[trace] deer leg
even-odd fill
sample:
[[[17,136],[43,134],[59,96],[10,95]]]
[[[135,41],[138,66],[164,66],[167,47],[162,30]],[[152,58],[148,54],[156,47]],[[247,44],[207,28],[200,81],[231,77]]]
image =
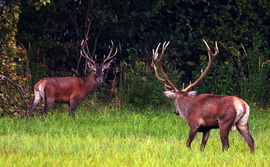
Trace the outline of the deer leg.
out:
[[[192,128],[192,126],[189,132],[189,137],[187,141],[186,146],[191,150],[192,150],[191,147],[191,143],[194,139],[197,133],[197,128]]]
[[[47,113],[49,110],[53,105],[55,101],[55,99],[53,98],[48,98],[47,100],[46,98],[45,105],[45,106],[43,110],[40,115],[41,118],[44,118],[45,115],[47,115]]]
[[[210,134],[210,128],[209,130],[203,131],[202,143],[201,144],[200,150],[203,151],[204,149]]]
[[[75,106],[71,104],[69,106],[69,112],[73,119],[75,119],[75,112],[76,106]]]
[[[26,116],[25,117],[26,119],[31,115],[33,114],[34,110],[37,106],[42,100],[42,98],[38,93],[37,95],[36,93],[35,98],[32,105],[29,109]]]
[[[251,152],[254,153],[254,140],[251,135],[249,131],[249,127],[248,123],[244,125],[237,125],[237,128],[240,133],[243,137],[244,139],[247,143],[250,148]]]
[[[228,141],[229,132],[232,126],[234,119],[230,120],[223,120],[223,121],[219,123],[220,131],[220,136],[222,144],[222,151],[227,150],[228,150],[229,146],[229,139]]]
[[[38,101],[34,101],[32,105],[29,109],[25,118],[27,119],[29,116],[33,114],[34,110],[40,102],[42,100]]]
[[[222,144],[222,151],[223,151],[226,150],[224,151],[228,150],[229,146],[229,139],[228,141],[229,130],[220,130],[220,136]]]
[[[71,99],[70,101],[69,108],[69,112],[73,119],[75,119],[75,110],[78,105],[81,101],[82,100],[78,100],[74,98],[75,99]]]

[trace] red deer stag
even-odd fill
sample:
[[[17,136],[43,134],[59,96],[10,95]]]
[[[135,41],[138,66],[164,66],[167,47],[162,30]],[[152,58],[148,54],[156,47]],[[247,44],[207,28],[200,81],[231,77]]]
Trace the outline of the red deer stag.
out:
[[[45,78],[40,81],[35,85],[34,89],[34,93],[35,97],[32,105],[29,109],[25,118],[28,118],[33,112],[36,107],[43,99],[45,102],[45,106],[43,110],[40,115],[43,118],[47,114],[48,110],[52,107],[54,103],[67,103],[69,106],[69,112],[71,116],[75,119],[75,110],[78,104],[88,95],[96,90],[103,81],[102,75],[104,70],[109,68],[110,64],[113,60],[112,59],[117,53],[117,47],[113,56],[111,56],[112,51],[114,46],[112,41],[112,46],[110,47],[110,51],[107,57],[102,64],[98,64],[89,57],[84,49],[86,42],[82,41],[81,46],[82,46],[81,55],[90,61],[88,61],[88,67],[94,71],[88,76],[84,78],[72,77],[53,77]]]
[[[222,144],[222,151],[227,150],[229,147],[228,135],[230,130],[234,130],[237,128],[240,133],[243,137],[249,146],[252,153],[254,153],[254,140],[250,134],[249,129],[248,121],[250,109],[247,103],[238,97],[232,96],[221,95],[203,94],[196,96],[197,91],[186,92],[191,88],[195,86],[205,75],[209,69],[215,58],[219,53],[219,50],[217,46],[217,42],[215,42],[215,53],[213,54],[205,40],[203,40],[207,48],[209,58],[209,62],[207,67],[198,79],[198,80],[191,84],[186,88],[180,91],[176,89],[176,88],[168,78],[165,73],[162,67],[162,58],[167,47],[169,43],[164,42],[161,54],[159,59],[157,60],[160,43],[157,47],[155,51],[153,49],[153,58],[155,73],[156,76],[160,81],[165,82],[165,86],[166,90],[164,93],[168,98],[173,98],[175,106],[174,111],[175,114],[180,116],[186,120],[190,127],[189,137],[186,144],[191,151],[191,143],[194,139],[198,131],[203,133],[202,142],[200,147],[202,151],[203,150],[209,137],[210,131],[211,129],[218,128],[220,129],[220,136]],[[159,77],[157,70],[157,67],[162,74],[163,78]]]

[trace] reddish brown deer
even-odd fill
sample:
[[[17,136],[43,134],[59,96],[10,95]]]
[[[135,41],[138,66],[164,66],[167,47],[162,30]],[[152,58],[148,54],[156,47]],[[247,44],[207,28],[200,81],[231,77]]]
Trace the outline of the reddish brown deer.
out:
[[[67,103],[69,106],[69,112],[73,119],[75,118],[75,110],[79,103],[88,95],[96,90],[103,81],[102,75],[104,70],[109,68],[110,64],[113,60],[112,59],[117,53],[117,47],[113,56],[111,56],[113,49],[113,41],[111,46],[110,51],[107,57],[102,64],[98,64],[90,58],[84,49],[86,43],[82,42],[82,48],[81,55],[90,61],[88,61],[88,66],[93,72],[89,76],[84,78],[72,77],[53,77],[45,78],[40,81],[35,85],[34,89],[34,93],[35,97],[32,105],[29,109],[25,118],[27,118],[31,115],[38,104],[43,100],[45,101],[45,106],[43,110],[40,115],[43,118],[47,114],[48,110],[52,107],[54,103]]]
[[[228,135],[230,130],[234,130],[237,128],[240,133],[249,146],[252,153],[254,153],[254,140],[250,134],[249,129],[248,121],[250,109],[247,103],[238,97],[232,96],[221,95],[203,94],[196,96],[197,91],[186,92],[191,88],[195,86],[205,75],[209,69],[215,58],[219,54],[219,50],[217,46],[217,42],[215,42],[215,53],[213,54],[205,40],[203,40],[207,48],[208,53],[209,61],[208,65],[205,70],[197,80],[186,88],[180,91],[176,89],[176,88],[168,78],[165,73],[162,67],[162,58],[167,47],[169,43],[164,42],[161,54],[159,59],[157,60],[160,43],[157,47],[155,51],[153,49],[153,62],[156,76],[160,81],[165,82],[165,86],[166,90],[164,93],[168,98],[172,98],[175,104],[174,113],[177,115],[179,115],[186,120],[190,127],[189,137],[186,144],[191,151],[191,143],[194,139],[198,131],[203,133],[201,146],[201,150],[203,150],[209,137],[210,131],[211,129],[218,128],[220,129],[220,136],[222,144],[222,151],[227,150],[229,147]],[[163,78],[159,77],[157,70],[157,67],[162,74]]]

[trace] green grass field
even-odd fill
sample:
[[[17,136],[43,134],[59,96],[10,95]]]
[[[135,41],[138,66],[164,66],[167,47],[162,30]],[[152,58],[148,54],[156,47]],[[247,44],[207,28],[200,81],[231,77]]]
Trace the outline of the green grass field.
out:
[[[77,111],[75,122],[64,109],[59,109],[55,108],[51,110],[44,120],[38,117],[32,117],[27,120],[20,118],[0,118],[0,167],[21,166],[33,167],[46,166],[106,166],[182,166],[253,166],[270,166],[270,143],[269,139],[270,131],[270,111],[261,109],[254,104],[251,108],[251,114],[249,122],[251,133],[255,141],[255,154],[251,154],[248,146],[237,130],[229,133],[230,147],[228,151],[222,152],[222,148],[218,129],[212,130],[204,152],[200,151],[200,144],[202,135],[200,132],[192,144],[193,151],[190,151],[185,145],[186,141],[188,137],[189,127],[185,121],[179,116],[174,115],[171,108],[156,110],[151,108],[140,111],[137,109],[116,110],[112,108],[102,109],[98,111],[92,111],[84,107],[79,107]]]

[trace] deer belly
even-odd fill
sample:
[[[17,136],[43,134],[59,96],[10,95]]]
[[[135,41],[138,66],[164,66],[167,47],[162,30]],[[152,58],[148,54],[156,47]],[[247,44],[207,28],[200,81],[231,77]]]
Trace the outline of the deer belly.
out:
[[[214,105],[208,105],[206,108],[199,113],[200,118],[199,120],[201,125],[205,127],[217,127],[217,128],[219,127],[218,116],[216,110],[216,106]]]
[[[201,121],[201,126],[205,127],[218,128],[219,128],[219,123],[217,119],[212,119],[208,118],[210,119],[205,119]]]
[[[69,103],[70,99],[70,96],[56,96],[55,101],[57,103]]]

